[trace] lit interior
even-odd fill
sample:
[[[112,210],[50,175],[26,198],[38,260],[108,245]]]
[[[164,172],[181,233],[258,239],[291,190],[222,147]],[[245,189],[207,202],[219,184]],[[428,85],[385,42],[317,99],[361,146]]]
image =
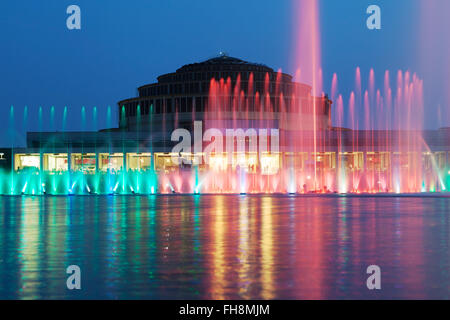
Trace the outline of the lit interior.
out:
[[[78,153],[74,153],[72,154],[71,155],[71,166],[73,171],[81,171],[87,173],[95,173],[96,169],[96,155],[93,153],[88,153],[84,154]]]
[[[44,170],[47,171],[67,171],[68,169],[68,161],[67,154],[44,154]]]
[[[127,156],[127,168],[130,170],[146,171],[151,169],[152,161],[151,157],[151,153],[128,153]]]
[[[212,170],[217,171],[225,171],[227,168],[227,163],[228,163],[227,159],[227,155],[224,153],[222,154],[211,154],[209,157],[209,165]]]
[[[366,157],[366,168],[369,170],[381,171],[385,171],[389,169],[390,163],[390,154],[387,152],[367,152]]]
[[[278,173],[278,172],[280,168],[280,158],[278,154],[265,154],[261,156],[261,173],[265,175],[270,175]]]
[[[38,154],[16,154],[15,157],[15,169],[18,170],[35,169],[40,170],[40,155]]]
[[[363,152],[345,152],[339,154],[339,160],[341,168],[348,170],[348,171],[359,170],[363,169],[364,165],[364,156]]]
[[[109,171],[113,172],[120,171],[123,169],[123,153],[116,153],[110,154],[104,153],[100,153],[99,156],[99,170],[104,172]]]

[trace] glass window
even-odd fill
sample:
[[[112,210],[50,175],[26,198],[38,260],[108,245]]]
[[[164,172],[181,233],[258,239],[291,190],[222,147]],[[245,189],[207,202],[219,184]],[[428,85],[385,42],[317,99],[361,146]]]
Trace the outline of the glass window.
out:
[[[180,154],[164,153],[155,153],[155,171],[162,171],[168,172],[173,171],[187,167],[190,167],[190,165],[186,164],[183,159],[190,160],[192,161],[192,155],[185,153]]]
[[[40,170],[40,155],[38,154],[16,154],[15,157],[15,170]]]
[[[44,170],[47,171],[67,171],[68,169],[68,157],[66,153],[62,154],[44,154]]]
[[[123,153],[114,153],[112,154],[102,153],[100,154],[99,155],[99,170],[102,171],[108,171],[112,172],[121,171],[123,167]]]
[[[279,154],[263,154],[261,157],[261,173],[265,175],[270,175],[277,174],[280,168],[280,158]]]
[[[366,169],[370,170],[383,171],[387,170],[389,167],[389,153],[385,152],[367,152],[366,157]]]
[[[339,163],[340,167],[349,170],[360,170],[363,168],[364,164],[364,156],[362,152],[345,152],[339,154]]]
[[[151,168],[151,153],[128,153],[127,156],[127,169],[130,170],[140,170],[138,171],[146,170],[150,170]]]
[[[335,167],[335,153],[327,152],[323,153],[317,153],[315,157],[314,152],[312,155],[313,159],[315,158],[316,164],[316,168],[319,169],[325,169],[323,170],[330,169],[334,169]]]
[[[74,171],[81,171],[87,173],[95,173],[96,169],[96,157],[94,153],[89,153],[83,154],[79,153],[75,153],[71,155],[71,169]]]

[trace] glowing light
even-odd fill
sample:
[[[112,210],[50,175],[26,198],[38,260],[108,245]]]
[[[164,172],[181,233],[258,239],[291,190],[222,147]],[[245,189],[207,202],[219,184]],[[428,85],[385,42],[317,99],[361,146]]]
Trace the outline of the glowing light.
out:
[[[276,174],[279,170],[279,159],[278,155],[266,155],[261,157],[261,169],[263,174],[271,175]]]
[[[216,156],[211,156],[209,162],[211,168],[215,171],[222,171],[226,170],[227,166],[227,157],[225,156],[214,155]]]

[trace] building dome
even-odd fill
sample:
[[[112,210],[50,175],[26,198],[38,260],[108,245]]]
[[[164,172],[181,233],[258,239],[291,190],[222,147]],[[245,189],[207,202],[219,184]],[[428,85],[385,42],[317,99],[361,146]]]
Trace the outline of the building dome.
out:
[[[273,120],[277,121],[282,107],[284,111],[308,114],[311,118],[311,99],[321,99],[316,111],[320,119],[319,127],[324,128],[328,127],[331,102],[326,97],[316,98],[311,97],[311,89],[309,85],[292,81],[292,76],[273,69],[263,64],[249,62],[235,57],[231,57],[225,54],[221,55],[201,62],[187,64],[179,68],[175,72],[164,74],[158,77],[157,82],[144,85],[138,88],[139,96],[134,98],[127,99],[119,102],[120,128],[130,131],[147,130],[150,126],[154,128],[163,125],[163,131],[174,129],[175,122],[182,127],[189,128],[194,114],[196,120],[202,120],[207,112],[211,110],[210,91],[212,85],[217,81],[216,88],[220,91],[224,83],[229,90],[227,94],[230,100],[237,99],[236,95],[247,100],[246,107],[239,103],[239,108],[246,108],[251,116],[259,112],[253,101],[260,99],[264,100],[263,104],[270,104],[269,113],[273,114]],[[228,114],[228,118],[231,118],[230,110],[225,110],[228,103],[225,103],[224,115]],[[312,122],[305,116],[305,126]],[[142,115],[138,122],[137,115]],[[223,82],[220,88],[219,82]],[[149,120],[148,114],[152,115]]]
[[[260,71],[273,72],[273,69],[262,64],[248,62],[234,57],[231,57],[225,54],[221,54],[221,55],[198,63],[194,63],[185,65],[177,70],[182,72],[185,71],[199,71],[207,69],[211,67],[218,70],[222,69],[225,70],[235,67],[234,70]]]
[[[255,81],[264,81],[267,73],[271,81],[275,81],[277,73],[271,68],[265,65],[246,61],[223,54],[221,55],[204,61],[185,65],[176,70],[176,72],[162,75],[157,78],[158,82],[165,83],[183,79],[183,81],[195,80],[207,78],[208,79],[214,78],[217,80],[221,78],[227,79],[229,76],[232,81],[236,80],[238,75],[243,79],[251,73],[253,74]],[[292,76],[283,73],[279,73],[283,81],[292,81]],[[140,87],[145,89],[146,86]]]

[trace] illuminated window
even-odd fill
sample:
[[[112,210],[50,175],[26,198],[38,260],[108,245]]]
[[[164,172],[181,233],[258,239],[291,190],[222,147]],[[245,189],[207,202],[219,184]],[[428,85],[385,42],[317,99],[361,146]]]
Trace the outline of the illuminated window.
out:
[[[44,170],[47,171],[67,171],[68,169],[68,161],[67,154],[44,154]]]
[[[446,153],[444,152],[437,152],[433,153],[429,152],[424,152],[422,155],[422,165],[425,170],[438,169],[444,169],[446,165]]]
[[[110,154],[106,153],[103,153],[99,154],[99,170],[102,171],[109,171],[113,172],[117,171],[121,171],[123,167],[123,154],[121,153],[116,153]]]
[[[283,167],[286,168],[294,168],[298,170],[304,170],[306,165],[307,165],[308,156],[308,152],[300,152],[298,153],[288,152],[284,154],[284,160]]]
[[[366,168],[369,170],[384,171],[388,170],[389,166],[390,158],[390,154],[387,152],[367,152],[366,155]]]
[[[219,154],[215,154],[211,153],[209,157],[209,166],[212,170],[217,171],[225,171],[227,168],[227,155],[224,153]]]
[[[127,156],[127,166],[128,170],[150,170],[152,161],[151,160],[151,153],[128,153]]]
[[[155,153],[155,170],[160,171],[160,170],[169,171],[173,171],[179,168],[178,164],[173,162],[171,153]],[[177,156],[179,155],[175,155],[173,156]]]
[[[247,172],[252,173],[256,173],[258,164],[258,154],[256,153],[250,153],[246,155],[246,168]]]
[[[352,171],[355,170],[360,170],[363,168],[364,164],[364,154],[361,152],[345,152],[339,154],[339,166],[344,169]]]
[[[394,152],[393,155],[393,166],[397,168],[404,169],[412,168],[416,167],[417,159],[417,153],[413,152],[402,152],[404,153],[398,152]]]
[[[71,166],[73,171],[81,171],[87,173],[95,173],[96,169],[96,159],[95,154],[91,153],[82,154],[80,153],[76,153],[71,155]]]
[[[15,157],[15,170],[39,170],[40,168],[40,155],[38,154],[16,154]]]
[[[258,153],[254,152],[248,152],[246,153],[234,153],[233,156],[232,164],[233,170],[236,170],[237,166],[242,170],[249,173],[256,173],[258,168]],[[227,157],[226,153],[224,156]],[[226,163],[222,164],[226,165]],[[226,170],[226,166],[225,167]]]
[[[272,175],[278,173],[278,172],[280,168],[280,158],[279,154],[263,154],[261,157],[261,173],[265,175]]]
[[[291,152],[288,152],[284,153],[284,167],[287,168],[295,168],[296,166],[296,154]]]
[[[325,153],[318,153],[317,152],[316,157],[314,153],[312,154],[313,160],[315,157],[316,164],[316,168],[319,169],[333,169],[336,167],[335,162],[336,164],[335,157],[336,157],[335,153],[331,152],[327,152]]]
[[[436,163],[437,168],[441,169],[445,168],[446,164],[446,153],[444,152],[435,152],[434,155]]]

